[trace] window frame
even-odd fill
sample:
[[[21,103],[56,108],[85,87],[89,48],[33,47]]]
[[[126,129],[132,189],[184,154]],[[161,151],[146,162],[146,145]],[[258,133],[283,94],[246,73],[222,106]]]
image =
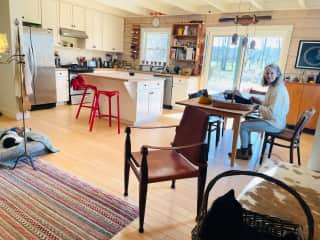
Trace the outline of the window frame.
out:
[[[214,36],[232,36],[233,33],[237,32],[239,35],[251,37],[258,36],[281,36],[283,40],[283,44],[279,58],[279,66],[284,72],[286,66],[289,48],[290,43],[293,30],[293,25],[276,25],[260,26],[250,25],[248,26],[240,26],[218,27],[207,27],[206,32],[206,44],[204,54],[204,65],[201,76],[202,76],[200,84],[202,88],[206,88],[208,84],[208,75],[209,73],[208,68],[208,64],[210,61],[210,46],[212,46],[212,40]],[[240,87],[241,74],[238,74],[237,83],[237,87]]]
[[[146,48],[145,39],[145,34],[150,33],[158,32],[159,33],[168,33],[167,51],[167,57],[166,62],[168,65],[169,61],[170,44],[171,36],[171,28],[142,28],[141,31],[141,41],[140,46],[141,52],[140,57],[140,61],[141,63],[144,59],[145,61],[145,54]]]

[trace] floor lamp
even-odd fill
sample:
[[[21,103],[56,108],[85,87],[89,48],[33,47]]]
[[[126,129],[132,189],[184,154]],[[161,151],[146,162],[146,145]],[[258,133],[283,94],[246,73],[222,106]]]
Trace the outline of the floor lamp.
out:
[[[25,80],[23,72],[24,72],[25,64],[25,59],[24,61],[25,56],[22,52],[21,45],[21,39],[19,26],[20,24],[18,18],[17,20],[16,18],[15,23],[17,30],[17,48],[16,53],[12,55],[5,61],[1,61],[1,57],[0,60],[0,64],[8,64],[15,61],[19,66],[20,88],[20,95],[22,112],[23,132],[24,153],[16,159],[12,168],[13,169],[14,169],[19,161],[29,161],[33,169],[35,170],[35,167],[34,162],[32,157],[29,153],[28,155],[27,146],[27,140],[26,133],[25,120],[24,97],[24,92],[23,92]],[[8,53],[9,48],[6,34],[1,34],[0,32],[0,54],[3,53]]]

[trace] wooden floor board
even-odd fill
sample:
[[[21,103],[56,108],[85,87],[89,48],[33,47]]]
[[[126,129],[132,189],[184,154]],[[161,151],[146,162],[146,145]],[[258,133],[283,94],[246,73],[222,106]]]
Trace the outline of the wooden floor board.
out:
[[[58,106],[57,108],[32,112],[32,118],[27,120],[27,126],[34,130],[48,135],[55,146],[59,148],[60,152],[40,157],[46,161],[106,191],[138,205],[138,183],[132,172],[130,173],[129,194],[127,198],[123,197],[123,169],[124,133],[125,125],[121,125],[121,134],[117,135],[116,124],[109,128],[106,120],[101,119],[96,121],[93,132],[88,132],[88,111],[81,112],[79,119],[75,119],[76,106]],[[113,239],[140,240],[160,240],[164,239],[173,240],[190,239],[190,232],[195,223],[196,201],[196,189],[197,183],[196,179],[178,180],[175,189],[170,189],[170,182],[150,184],[148,188],[145,224],[145,234],[138,234],[138,218]],[[230,168],[227,152],[231,151],[232,129],[227,129],[217,148],[212,144],[209,157],[208,180],[212,179],[217,174]],[[174,129],[163,129],[159,130],[132,130],[132,150],[139,150],[142,144],[168,146],[174,135]],[[226,179],[218,183],[213,194],[209,195],[211,200],[233,187],[239,195],[241,190],[250,179],[246,177],[239,177]],[[250,161],[244,161],[236,160],[235,169],[249,169],[254,170],[259,167],[258,160],[261,144],[259,135],[254,135],[254,154]],[[166,110],[159,120],[148,125],[164,125],[179,124],[180,111]],[[306,165],[310,155],[313,135],[303,134],[302,139],[302,165]],[[1,115],[0,120],[0,128],[8,128],[21,125],[21,123]],[[288,161],[289,155],[288,150],[275,147],[272,158]]]

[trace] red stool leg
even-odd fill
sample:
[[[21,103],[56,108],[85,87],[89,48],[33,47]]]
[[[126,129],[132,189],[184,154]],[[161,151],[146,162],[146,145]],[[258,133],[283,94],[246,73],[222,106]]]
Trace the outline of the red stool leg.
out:
[[[89,127],[90,132],[92,131],[96,115],[96,111],[99,106],[99,95],[100,95],[98,92],[97,94],[94,107],[93,112],[91,118],[90,125],[90,129]]]
[[[109,110],[109,116],[108,114],[109,120],[109,127],[111,127],[112,126],[111,121],[112,112],[111,111],[111,99],[112,101],[111,97],[113,96],[108,96],[108,100]]]
[[[95,104],[97,94],[95,91],[94,94],[91,107],[90,113],[89,124],[91,122],[93,114],[93,111]]]
[[[82,96],[81,101],[78,108],[76,116],[76,119],[78,119],[80,113],[81,107],[82,109],[83,102],[85,98],[87,90],[87,89],[86,87]]]
[[[118,134],[120,134],[120,107],[119,94],[117,94],[117,114],[118,128]]]

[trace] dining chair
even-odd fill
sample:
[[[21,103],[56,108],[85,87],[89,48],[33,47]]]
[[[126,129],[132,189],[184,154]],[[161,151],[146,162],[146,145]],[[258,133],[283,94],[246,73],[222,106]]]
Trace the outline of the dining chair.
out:
[[[317,111],[313,108],[310,109],[305,111],[304,112],[299,119],[294,128],[295,129],[290,129],[286,128],[282,131],[279,133],[275,133],[265,132],[265,135],[262,148],[262,152],[260,158],[260,164],[262,164],[263,159],[266,147],[266,144],[269,143],[270,145],[268,154],[268,158],[270,158],[272,151],[274,145],[290,149],[290,163],[293,163],[293,151],[295,148],[297,149],[298,165],[301,165],[300,146],[300,140],[301,134],[306,125],[315,113]],[[286,142],[290,142],[287,145],[282,143],[276,142],[275,143],[276,138]]]
[[[221,123],[224,123],[223,119],[219,116],[214,115],[210,114],[208,122],[208,146],[210,151],[211,135],[211,133],[215,131],[216,131],[216,139],[215,146],[217,147],[219,143],[220,139],[221,127]],[[207,89],[202,89],[197,92],[188,94],[188,98],[190,99],[199,97],[204,93],[202,92],[207,91]],[[223,129],[222,131],[222,137],[223,135]],[[224,129],[224,125],[222,128]]]
[[[146,205],[146,201],[148,184],[163,181],[172,181],[171,188],[175,188],[175,182],[177,179],[194,178],[198,178],[197,195],[197,217],[199,213],[206,181],[207,169],[208,146],[205,142],[209,114],[196,107],[186,107],[179,125],[175,126],[147,127],[126,127],[125,153],[124,182],[124,196],[128,195],[129,176],[130,168],[133,170],[139,182],[139,233],[144,232],[144,220]],[[130,134],[132,128],[139,129],[152,130],[156,128],[175,128],[175,135],[170,147],[166,147],[143,145],[140,152],[131,152],[131,141]]]

